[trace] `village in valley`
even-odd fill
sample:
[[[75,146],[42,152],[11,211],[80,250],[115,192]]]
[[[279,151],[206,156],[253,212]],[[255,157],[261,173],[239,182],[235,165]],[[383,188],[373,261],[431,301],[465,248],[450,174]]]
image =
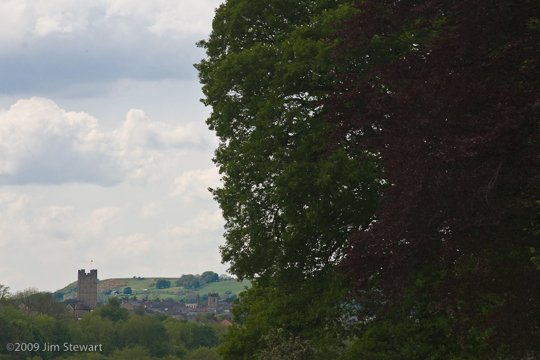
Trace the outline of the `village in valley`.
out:
[[[78,280],[55,293],[56,297],[62,300],[72,315],[80,320],[87,314],[93,311],[112,297],[117,298],[120,302],[120,306],[135,315],[151,315],[166,316],[181,320],[201,323],[209,321],[218,322],[226,326],[232,326],[230,312],[231,304],[243,286],[249,286],[248,282],[241,283],[226,275],[221,275],[208,271],[200,275],[184,275],[177,279],[148,279],[134,276],[133,279],[111,279],[99,281],[97,275],[97,270],[93,269],[88,273],[82,268],[78,273]],[[139,288],[127,285],[138,284]],[[219,292],[213,290],[223,290],[221,297]],[[171,287],[171,280],[176,286]]]

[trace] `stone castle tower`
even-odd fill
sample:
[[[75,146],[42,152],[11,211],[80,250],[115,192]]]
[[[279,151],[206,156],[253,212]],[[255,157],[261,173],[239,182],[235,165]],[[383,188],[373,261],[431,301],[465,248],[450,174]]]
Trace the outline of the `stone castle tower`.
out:
[[[217,293],[209,293],[208,296],[208,308],[210,308],[217,309],[219,305],[219,294]]]
[[[89,271],[91,272],[87,274],[84,269],[78,270],[78,281],[77,300],[82,302],[93,309],[97,307],[97,270],[95,269]]]

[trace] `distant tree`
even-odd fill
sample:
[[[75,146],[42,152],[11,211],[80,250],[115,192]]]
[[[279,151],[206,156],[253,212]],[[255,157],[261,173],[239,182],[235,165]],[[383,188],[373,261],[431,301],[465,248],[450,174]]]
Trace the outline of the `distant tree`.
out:
[[[209,283],[215,282],[219,280],[219,276],[218,274],[211,271],[207,271],[200,275],[200,283],[206,284]]]
[[[57,319],[65,318],[68,314],[65,305],[58,301],[57,297],[53,293],[47,292],[40,292],[35,288],[28,288],[13,295],[13,301],[18,304],[24,304],[29,311],[44,315],[49,315]]]
[[[170,288],[171,284],[172,283],[168,280],[162,279],[158,279],[156,282],[156,287],[157,289],[161,289]]]
[[[42,331],[48,343],[55,344],[72,343],[72,335],[70,331],[68,318],[58,320],[48,315],[38,315],[32,317],[32,321],[35,326]],[[63,357],[64,353],[63,349],[59,349],[59,351],[52,351],[52,358],[58,358]],[[43,355],[43,360],[47,359],[46,354]]]
[[[141,316],[145,315],[145,310],[143,305],[141,305],[135,309],[134,312],[136,315],[140,315]]]
[[[147,348],[140,345],[136,345],[132,347],[127,347],[123,349],[116,349],[107,359],[114,360],[151,360],[151,355]]]
[[[192,327],[194,340],[194,347],[216,347],[219,343],[219,339],[215,330],[211,325],[206,324],[201,326],[202,325]]]
[[[195,289],[200,287],[199,276],[191,275],[193,274],[189,274],[187,275],[183,275],[180,279],[176,281],[176,286],[181,286],[187,289]]]
[[[166,329],[158,317],[152,316],[135,316],[122,327],[120,334],[120,341],[128,347],[139,345],[143,346],[150,351],[151,356],[162,357],[169,353],[169,336]]]
[[[98,309],[90,313],[83,316],[82,320],[71,323],[70,326],[73,344],[102,344],[103,355],[107,356],[115,349],[116,349],[120,346],[118,337],[117,328],[118,323],[113,322],[110,318],[106,317],[100,316],[100,310]]]
[[[166,314],[162,313],[154,313],[152,316],[156,318],[160,321],[163,321],[167,319],[168,318],[169,318]]]
[[[263,350],[258,352],[256,356],[256,360],[312,360],[317,358],[317,351],[315,346],[309,341],[298,338],[288,338],[283,334],[283,330],[279,329],[271,332],[267,335],[262,336],[261,341],[266,342],[266,348]]]
[[[179,321],[169,317],[164,321],[162,323],[166,328],[171,340],[170,342],[172,352],[182,357],[185,352],[194,350],[201,347],[214,347],[220,342],[214,326],[208,325],[201,325],[191,322],[183,321]]]
[[[130,287],[125,287],[123,291],[123,294],[128,294],[128,295],[132,294],[132,288]]]
[[[127,321],[129,317],[129,311],[126,309],[121,307],[121,301],[115,297],[110,297],[108,301],[104,306],[97,310],[97,313],[102,317],[107,318],[114,322],[123,321]]]
[[[1,284],[0,285],[0,300],[9,295],[9,290],[10,288]]]
[[[64,294],[60,292],[55,292],[54,295],[59,301],[62,301],[64,296]]]
[[[4,307],[0,306],[0,340],[4,345],[0,347],[0,359],[21,360],[38,356],[44,356],[49,360],[51,355],[38,350],[23,352],[8,351],[5,344],[12,343],[36,343],[43,344],[48,341],[43,332],[26,313],[11,307]]]
[[[183,359],[188,360],[219,360],[220,356],[216,353],[214,349],[205,347],[201,347],[187,354]]]

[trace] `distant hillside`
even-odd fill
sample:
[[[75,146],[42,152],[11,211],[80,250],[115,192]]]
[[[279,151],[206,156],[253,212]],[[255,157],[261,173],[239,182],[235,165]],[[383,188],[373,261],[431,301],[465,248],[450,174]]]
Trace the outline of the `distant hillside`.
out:
[[[116,291],[120,297],[136,297],[139,299],[171,299],[175,301],[184,301],[188,302],[192,301],[197,292],[202,296],[210,292],[215,293],[219,293],[219,297],[223,300],[239,293],[246,287],[250,287],[251,283],[246,280],[241,282],[234,280],[221,280],[206,284],[197,289],[187,289],[183,287],[176,286],[176,282],[180,278],[144,277],[135,277],[131,278],[117,278],[102,280],[98,280],[98,302],[105,303],[111,295],[111,292]],[[75,299],[77,296],[77,281],[76,281],[57,291],[57,293],[63,293],[63,300],[70,299]],[[160,289],[156,289],[156,281],[162,279],[170,281],[171,288]],[[132,295],[124,295],[124,288],[130,287],[132,291]]]

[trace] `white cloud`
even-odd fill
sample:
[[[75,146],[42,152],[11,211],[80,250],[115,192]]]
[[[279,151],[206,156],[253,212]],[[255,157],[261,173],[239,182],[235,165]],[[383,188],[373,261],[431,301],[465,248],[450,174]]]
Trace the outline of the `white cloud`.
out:
[[[223,272],[226,266],[221,264],[217,246],[222,244],[223,219],[220,210],[209,210],[193,205],[192,211],[195,215],[176,225],[179,217],[173,215],[165,220],[162,215],[141,219],[132,205],[104,205],[105,199],[98,200],[94,206],[86,206],[76,199],[71,203],[65,203],[65,198],[53,202],[45,196],[32,196],[3,190],[0,194],[0,283],[10,286],[17,291],[29,286],[35,286],[45,290],[54,291],[75,280],[77,269],[88,268],[91,259],[98,269],[100,278],[134,276],[178,276],[183,273],[200,273],[207,270]],[[91,185],[66,185],[82,192],[98,188]],[[138,208],[153,212],[156,203],[150,203]],[[16,187],[19,192],[28,188]],[[43,186],[30,186],[36,190]],[[169,199],[165,192],[162,199]],[[123,198],[116,201],[123,202]]]
[[[134,235],[121,236],[115,239],[108,243],[107,248],[107,253],[111,259],[118,258],[130,258],[130,257],[143,255],[151,249],[151,244],[156,242],[149,239],[143,234],[132,234]]]
[[[211,270],[221,273],[227,268],[220,261],[218,246],[223,244],[222,232],[223,220],[206,187],[219,185],[219,177],[210,160],[218,139],[203,124],[210,111],[197,100],[202,96],[193,63],[204,57],[204,50],[196,48],[195,42],[210,34],[213,11],[223,0],[62,0],[0,0],[0,76],[2,83],[0,109],[0,282],[17,291],[29,286],[54,291],[75,280],[78,269],[89,267],[92,258],[101,278],[132,276],[174,276]]]
[[[146,205],[141,208],[140,213],[141,217],[146,218],[152,218],[156,216],[157,211],[157,207],[155,203],[151,203]]]
[[[29,196],[17,194],[10,192],[0,193],[0,246],[4,246],[14,239],[22,239],[20,240],[28,239],[31,232],[31,227],[28,219],[29,209],[28,205],[31,200]]]
[[[93,234],[97,234],[101,232],[105,224],[110,220],[116,216],[121,209],[120,207],[112,206],[108,206],[100,208],[93,211],[90,215],[86,221],[85,227],[89,233]]]
[[[88,237],[100,234],[103,230],[106,223],[115,217],[122,209],[116,206],[107,206],[95,209],[88,214],[72,205],[64,205],[64,206],[44,204],[38,199],[33,199],[27,195],[17,194],[10,192],[1,192],[0,197],[0,246],[4,246],[10,242],[21,242],[34,245],[46,241],[50,243],[59,241],[63,244],[67,242],[71,244],[79,243]]]
[[[15,0],[4,0],[0,2],[0,45],[6,46],[20,41],[23,39],[28,26],[32,26],[29,23],[29,19],[26,15],[27,6],[25,1]]]
[[[196,199],[212,198],[212,196],[208,189],[209,187],[214,188],[220,185],[220,179],[221,177],[217,168],[212,168],[203,170],[200,169],[187,171],[176,178],[174,184],[174,188],[172,192],[172,196],[180,196],[184,202],[191,202]]]
[[[74,238],[77,232],[76,217],[74,213],[74,206],[49,206],[42,209],[33,220],[30,224],[33,230],[43,235],[47,235],[54,239],[67,240]]]
[[[0,4],[0,76],[4,92],[25,92],[30,90],[33,95],[48,96],[76,84],[106,84],[125,79],[145,81],[158,81],[168,79],[196,79],[196,72],[192,65],[204,56],[202,49],[197,49],[194,43],[210,34],[214,8],[220,5],[221,0],[203,0],[195,2],[182,0],[3,0]]]
[[[52,17],[46,16],[39,17],[36,21],[35,27],[34,31],[37,36],[42,37],[46,36],[52,33],[70,33],[76,30],[80,29],[84,29],[88,26],[88,21],[82,18],[78,18],[68,13],[63,12]]]
[[[206,211],[203,211],[193,218],[185,222],[182,226],[178,226],[174,227],[170,226],[164,230],[165,236],[170,237],[182,237],[190,235],[196,235],[203,231],[215,231],[222,228],[224,224],[224,220],[222,216],[222,211],[218,209],[214,212],[210,213]]]
[[[191,32],[200,33],[204,33],[208,31],[212,20],[213,11],[219,3],[216,1],[199,1],[195,7],[193,2],[183,1],[178,1],[172,2],[168,0],[161,0],[159,9],[156,13],[154,24],[148,27],[149,31],[159,36],[163,36],[170,33],[177,34],[185,34]]]
[[[34,97],[28,100],[20,100],[8,110],[0,112],[0,184],[57,184],[73,182],[112,185],[128,180],[146,181],[158,178],[180,157],[182,149],[201,149],[205,147],[206,142],[193,124],[175,127],[162,123],[149,121],[142,110],[130,110],[122,126],[111,132],[100,131],[97,119],[85,113],[68,112],[58,107],[52,100]]]
[[[36,0],[3,0],[0,4],[0,29],[7,30],[1,35],[6,38],[7,34],[12,37],[33,33],[39,36],[46,36],[57,32],[92,31],[91,27],[92,23],[99,23],[101,27],[109,33],[114,30],[121,31],[123,27],[134,25],[143,30],[161,35],[165,32],[175,32],[190,33],[208,31],[212,22],[213,10],[222,2],[218,0],[202,0],[195,2],[184,0],[156,0],[152,1],[142,0],[52,0],[45,1]]]

